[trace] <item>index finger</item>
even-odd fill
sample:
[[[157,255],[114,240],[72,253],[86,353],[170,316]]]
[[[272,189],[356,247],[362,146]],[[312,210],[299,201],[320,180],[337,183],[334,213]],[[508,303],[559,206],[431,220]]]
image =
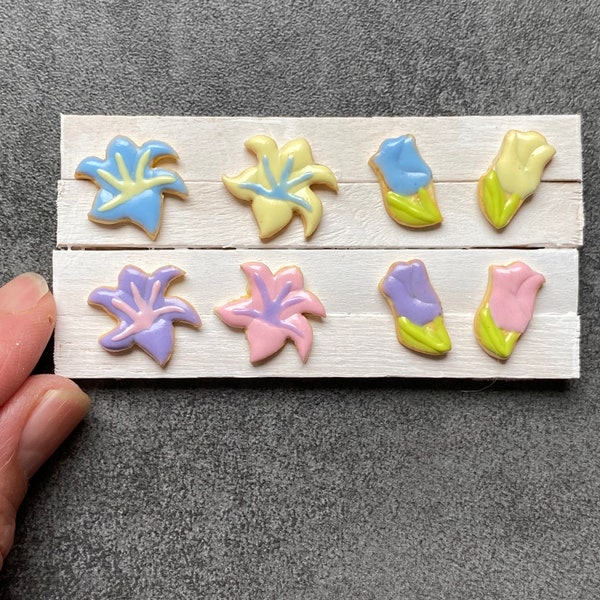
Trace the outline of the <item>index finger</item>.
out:
[[[0,289],[0,407],[8,400],[23,383],[37,363],[53,331],[56,315],[54,300],[44,279],[35,273],[26,273],[15,278]]]

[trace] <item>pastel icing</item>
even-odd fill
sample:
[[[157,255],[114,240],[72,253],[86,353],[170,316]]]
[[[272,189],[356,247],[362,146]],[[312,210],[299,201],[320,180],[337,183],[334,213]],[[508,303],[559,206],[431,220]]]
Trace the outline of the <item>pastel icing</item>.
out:
[[[273,274],[267,266],[259,262],[250,262],[240,265],[248,280],[248,295],[216,308],[215,312],[223,322],[231,327],[245,329],[250,349],[250,362],[255,363],[263,360],[278,352],[289,338],[293,341],[302,360],[306,362],[312,345],[313,337],[312,328],[304,313],[325,317],[326,311],[320,300],[312,293],[304,289],[303,275],[300,269],[294,266],[285,267]]]
[[[146,142],[140,147],[126,137],[118,136],[108,144],[105,160],[95,157],[87,157],[77,166],[75,178],[92,180],[99,188],[88,216],[89,220],[102,224],[114,224],[124,222],[130,222],[141,228],[153,240],[157,238],[162,218],[164,194],[168,194],[183,198],[187,195],[187,189],[179,175],[169,170],[155,167],[156,162],[166,157],[177,158],[176,152],[166,143],[154,140]]]
[[[386,211],[395,221],[402,225],[413,228],[427,227],[438,224],[443,220],[436,201],[431,169],[422,158],[417,148],[414,136],[410,135],[404,135],[399,137],[387,139],[381,144],[378,151],[368,162],[379,179]]]
[[[323,184],[336,191],[338,186],[336,177],[327,166],[314,164],[311,147],[305,139],[300,138],[290,141],[279,150],[275,140],[264,135],[257,135],[247,140],[244,145],[256,155],[258,164],[245,170],[236,177],[222,176],[222,181],[231,194],[241,200],[250,202],[254,216],[259,228],[260,239],[269,239],[277,234],[289,224],[295,213],[299,214],[303,222],[305,239],[311,237],[320,223],[323,208],[321,201],[310,187],[314,185]]]
[[[548,144],[544,136],[534,130],[526,132],[509,130],[504,137],[500,151],[488,171],[479,179],[478,194],[480,207],[487,220],[499,230],[507,226],[524,202],[537,188],[541,180],[544,169],[555,153],[555,148]]]
[[[106,351],[117,352],[128,350],[137,345],[164,367],[172,355],[174,342],[173,323],[177,322],[184,323],[197,327],[201,326],[201,320],[194,308],[186,301],[174,296],[165,296],[168,286],[176,279],[184,276],[185,272],[174,266],[165,266],[149,274],[132,265],[127,265],[120,271],[117,288],[99,287],[92,291],[88,299],[89,304],[103,309],[117,321],[116,327],[100,338],[99,343]]]
[[[379,285],[380,291],[389,303],[393,313],[399,342],[412,350],[430,355],[441,355],[447,353],[451,348],[451,342],[444,323],[441,303],[431,283],[424,263],[418,259],[409,261],[393,263]]]
[[[513,351],[517,341],[526,330],[532,318],[535,300],[540,289],[545,282],[544,276],[533,270],[525,263],[518,261],[505,266],[490,266],[488,288],[475,317],[474,327],[476,336],[482,348],[492,356],[502,359],[508,358]]]

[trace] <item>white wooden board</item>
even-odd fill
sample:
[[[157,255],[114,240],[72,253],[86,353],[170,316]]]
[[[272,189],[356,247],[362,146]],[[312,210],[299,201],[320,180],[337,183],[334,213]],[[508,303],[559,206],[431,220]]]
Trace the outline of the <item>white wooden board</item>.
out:
[[[284,118],[63,116],[61,180],[58,185],[57,247],[54,258],[54,287],[58,308],[55,348],[56,373],[80,378],[127,377],[433,377],[508,378],[571,378],[579,376],[579,339],[577,249],[583,242],[583,212],[580,122],[579,116],[546,116],[399,118]],[[300,220],[295,218],[285,232],[268,242],[261,242],[248,204],[235,200],[220,183],[221,174],[236,175],[256,161],[243,142],[257,133],[273,136],[280,145],[296,137],[305,137],[311,145],[316,162],[330,166],[340,181],[339,193],[318,189],[325,208],[322,222],[311,240],[305,241]],[[104,156],[108,142],[122,134],[140,144],[152,138],[169,143],[179,154],[178,162],[164,164],[180,173],[190,191],[187,201],[166,197],[162,229],[154,242],[132,224],[106,228],[87,219],[96,190],[93,182],[74,180],[75,167],[87,156]],[[176,325],[174,356],[164,370],[139,349],[118,356],[104,351],[96,340],[114,326],[111,317],[87,304],[88,294],[98,286],[115,286],[119,271],[128,263],[149,271],[171,263],[187,271],[187,278],[172,285],[169,292],[185,298],[195,306],[204,323],[200,330]],[[249,362],[247,341],[241,330],[230,329],[213,314],[214,307],[245,294],[246,281],[239,264],[259,260],[274,270],[287,265],[301,266],[308,286],[324,302],[328,317],[311,321],[315,335],[309,361],[304,365],[290,342],[276,356],[255,367]],[[538,189],[503,232],[497,232],[484,220],[477,203],[477,181],[498,151],[504,134],[508,129],[539,130],[557,150]],[[533,320],[508,362],[495,361],[482,351],[473,336],[472,319],[486,289],[488,265],[523,260],[548,279],[539,295]],[[439,227],[425,231],[412,231],[393,223],[384,209],[377,180],[367,161],[384,139],[407,133],[415,135],[421,154],[433,170],[437,199],[445,221]],[[423,259],[442,302],[453,349],[445,358],[429,358],[409,351],[397,342],[392,315],[376,286],[393,261]]]
[[[577,116],[537,117],[462,117],[417,118],[285,119],[140,117],[63,117],[62,179],[59,183],[57,243],[59,247],[98,248],[123,247],[173,248],[252,247],[390,248],[399,247],[574,247],[582,245],[583,219],[581,173],[580,122]],[[309,242],[304,240],[300,218],[295,218],[285,232],[265,244],[260,241],[249,205],[232,197],[220,182],[223,174],[236,175],[256,160],[244,147],[244,140],[259,133],[272,135],[281,145],[296,137],[306,137],[313,148],[315,161],[331,167],[341,183],[338,195],[324,188],[318,191],[325,208],[321,224]],[[152,138],[167,142],[178,151],[180,159],[172,166],[183,178],[189,189],[188,200],[165,199],[163,225],[155,242],[131,224],[113,227],[101,226],[86,219],[97,189],[92,182],[73,179],[78,162],[89,156],[104,156],[108,142],[118,135],[129,135],[138,145]],[[541,130],[558,151],[544,172],[543,183],[514,218],[509,227],[499,233],[486,222],[477,203],[477,182],[498,152],[504,133],[511,128]],[[406,133],[414,133],[421,153],[433,170],[437,198],[445,222],[427,232],[405,229],[391,220],[384,209],[379,186],[368,161],[384,139]]]
[[[54,257],[55,286],[58,314],[55,340],[57,373],[73,377],[293,377],[402,376],[433,377],[570,378],[578,376],[577,250],[428,250],[405,250],[264,250],[56,251]],[[204,320],[200,331],[177,325],[175,353],[164,370],[140,350],[120,355],[106,353],[96,340],[114,326],[114,321],[103,311],[86,304],[89,293],[100,285],[114,286],[121,268],[130,263],[149,272],[171,263],[187,271],[185,279],[170,286],[169,293],[189,300]],[[254,367],[248,360],[248,344],[241,330],[230,329],[214,315],[214,307],[244,295],[247,281],[239,266],[245,261],[264,261],[273,271],[294,263],[304,271],[306,288],[317,294],[327,309],[327,318],[312,321],[315,337],[309,362],[303,364],[292,344],[263,364]],[[472,331],[472,318],[486,290],[488,265],[508,263],[522,259],[548,279],[538,296],[534,319],[509,360],[503,363],[490,357],[478,346]],[[426,263],[431,280],[443,303],[446,325],[455,346],[446,358],[437,359],[418,355],[401,346],[396,339],[392,314],[376,287],[393,261],[418,258]]]

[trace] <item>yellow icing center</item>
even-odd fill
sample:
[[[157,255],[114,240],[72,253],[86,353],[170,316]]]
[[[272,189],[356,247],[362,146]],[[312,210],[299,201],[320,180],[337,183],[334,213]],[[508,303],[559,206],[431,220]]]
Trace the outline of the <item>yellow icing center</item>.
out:
[[[175,177],[168,175],[164,175],[148,178],[144,178],[144,170],[148,166],[150,158],[150,150],[146,150],[138,162],[135,173],[133,177],[130,173],[121,154],[117,152],[115,156],[121,180],[120,180],[108,171],[102,169],[98,169],[98,175],[120,192],[113,199],[98,208],[98,212],[105,212],[127,202],[133,198],[154,187],[169,184],[175,182]]]

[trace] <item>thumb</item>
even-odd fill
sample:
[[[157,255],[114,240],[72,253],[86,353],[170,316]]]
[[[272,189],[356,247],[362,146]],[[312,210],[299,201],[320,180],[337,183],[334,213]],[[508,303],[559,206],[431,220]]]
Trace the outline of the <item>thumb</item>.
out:
[[[27,273],[19,276],[0,288],[0,407],[16,392],[36,365],[52,333],[56,316],[56,311],[53,298],[44,279],[35,273]]]
[[[29,479],[43,463],[58,447],[81,420],[89,408],[90,398],[74,383],[61,377],[50,375],[40,375],[29,378],[0,410],[0,569],[5,558],[13,543],[17,510],[25,495]]]

